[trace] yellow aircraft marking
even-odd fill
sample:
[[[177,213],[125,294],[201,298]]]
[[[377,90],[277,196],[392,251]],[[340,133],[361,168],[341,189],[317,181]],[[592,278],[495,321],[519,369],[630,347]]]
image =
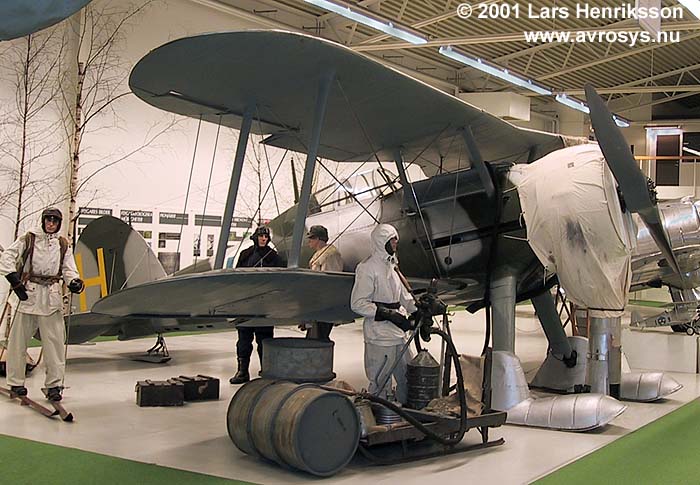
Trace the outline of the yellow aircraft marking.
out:
[[[75,259],[77,268],[84,282],[85,288],[93,286],[100,286],[100,298],[107,296],[106,270],[105,269],[104,252],[103,248],[97,248],[96,252],[98,267],[98,275],[91,278],[85,278],[83,270],[82,259],[82,254],[76,254]],[[87,305],[87,292],[84,291],[79,295],[80,299],[80,311],[84,312],[88,310]]]

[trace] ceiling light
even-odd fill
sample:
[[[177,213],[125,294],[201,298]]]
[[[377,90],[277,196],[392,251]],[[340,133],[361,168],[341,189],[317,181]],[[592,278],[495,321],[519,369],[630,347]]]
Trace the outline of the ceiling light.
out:
[[[394,23],[360,7],[355,5],[350,5],[338,0],[303,0],[306,2],[314,5],[385,33],[391,36],[404,40],[413,44],[426,44],[428,40],[421,36],[411,32],[406,28],[396,26]]]
[[[506,69],[494,66],[485,62],[478,58],[471,57],[456,51],[450,46],[444,46],[439,49],[440,54],[474,68],[515,85],[531,90],[542,95],[552,95],[551,91],[536,84],[531,80],[512,74]]]
[[[698,156],[700,156],[700,151],[695,150],[687,147],[683,147],[683,151],[690,153],[693,155]]]
[[[569,97],[565,94],[557,94],[555,97],[556,101],[567,106],[571,108],[585,113],[590,114],[589,107],[584,103],[574,98]],[[618,115],[613,114],[612,118],[618,127],[623,127],[625,128],[630,126],[630,121]]]
[[[590,110],[586,104],[574,98],[569,97],[565,94],[557,94],[555,98],[557,102],[565,105],[573,109],[589,114]]]
[[[614,114],[613,115],[612,117],[618,127],[622,127],[625,128],[630,126],[630,122],[626,119]]]
[[[688,10],[697,18],[700,19],[700,1],[696,0],[678,0],[680,4],[684,6]]]

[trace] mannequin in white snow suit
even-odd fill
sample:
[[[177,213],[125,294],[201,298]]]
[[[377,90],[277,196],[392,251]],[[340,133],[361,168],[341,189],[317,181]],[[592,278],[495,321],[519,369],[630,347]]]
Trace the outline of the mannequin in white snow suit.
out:
[[[20,301],[8,340],[7,383],[15,394],[22,396],[28,393],[24,386],[25,376],[25,357],[28,344],[39,328],[46,371],[45,383],[50,401],[60,401],[65,369],[65,327],[62,309],[62,281],[67,283],[68,289],[73,293],[80,293],[84,288],[83,281],[79,277],[74,258],[66,239],[58,235],[63,218],[59,209],[47,208],[42,213],[40,226],[19,237],[0,255],[0,274],[5,276]]]
[[[406,332],[412,328],[412,323],[407,316],[417,311],[413,297],[402,282],[397,270],[396,250],[398,243],[398,233],[392,225],[380,224],[371,232],[371,255],[357,266],[355,280],[351,296],[351,309],[356,313],[364,316],[363,331],[365,345],[364,358],[366,375],[369,381],[369,393],[376,392],[385,375],[391,369],[407,339]],[[413,357],[410,348],[403,356],[393,372],[393,376],[396,381],[396,397],[400,403],[405,403],[407,398],[406,372],[408,363]],[[379,397],[386,397],[392,379],[388,379],[387,384],[379,393]]]

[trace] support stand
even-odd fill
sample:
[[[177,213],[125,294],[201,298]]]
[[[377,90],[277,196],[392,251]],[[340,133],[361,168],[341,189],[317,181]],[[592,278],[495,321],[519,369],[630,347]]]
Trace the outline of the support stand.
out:
[[[163,335],[159,332],[156,343],[146,352],[146,355],[134,357],[133,360],[159,364],[168,362],[171,358]]]

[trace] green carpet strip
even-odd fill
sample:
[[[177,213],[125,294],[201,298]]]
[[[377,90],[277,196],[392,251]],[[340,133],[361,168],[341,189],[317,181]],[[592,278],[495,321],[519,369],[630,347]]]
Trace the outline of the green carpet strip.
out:
[[[677,484],[700,483],[700,400],[695,400],[673,412],[536,481],[536,485],[611,483],[618,485],[630,484],[634,485],[649,484]]]
[[[74,485],[87,484],[109,485],[113,484],[184,485],[192,484],[217,485],[249,484],[250,482],[232,480],[129,460],[7,436],[0,434],[0,483],[13,485],[30,484]],[[133,444],[138,447],[138,438]]]

